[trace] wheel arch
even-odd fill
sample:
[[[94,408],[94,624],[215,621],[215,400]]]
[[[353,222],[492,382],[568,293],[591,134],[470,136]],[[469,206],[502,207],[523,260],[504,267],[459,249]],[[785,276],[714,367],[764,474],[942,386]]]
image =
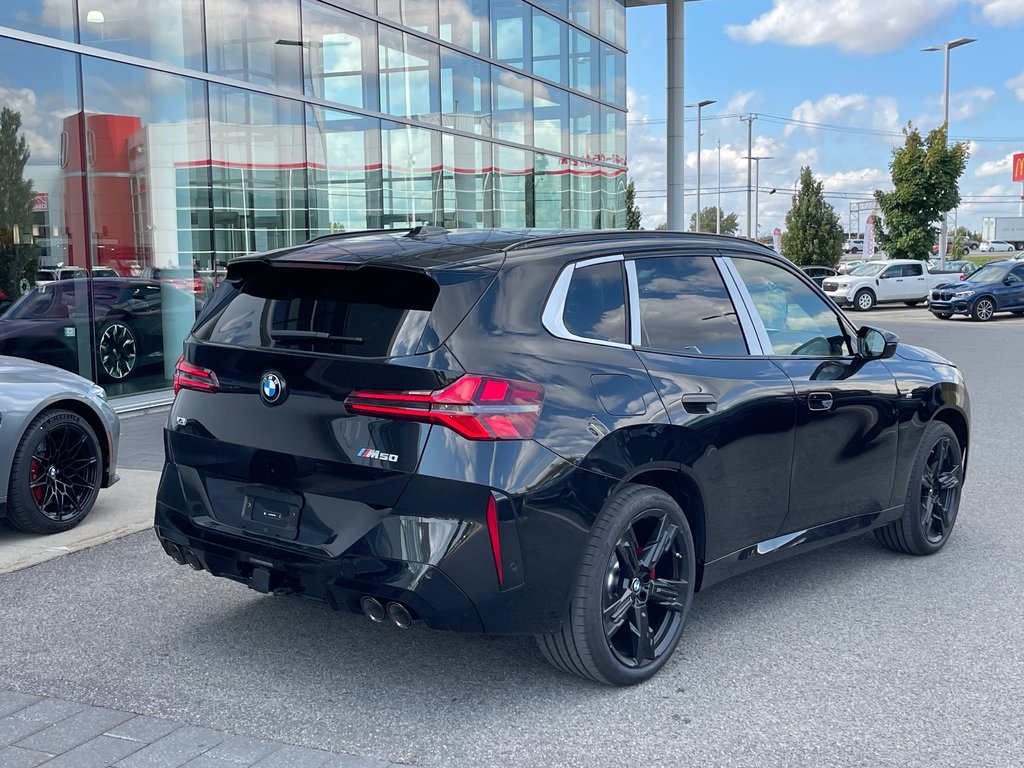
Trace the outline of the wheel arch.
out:
[[[657,488],[668,494],[681,508],[691,529],[696,557],[696,582],[695,589],[699,591],[702,579],[705,559],[706,523],[706,512],[703,494],[697,480],[681,469],[656,468],[644,470],[628,478],[626,482],[636,485],[645,485]]]
[[[978,296],[974,297],[971,303],[971,310],[973,311],[974,306],[982,299],[988,299],[992,301],[997,311],[998,311],[999,307],[999,303],[997,299],[994,294],[986,292]]]
[[[111,447],[107,438],[107,429],[101,417],[89,405],[82,401],[70,398],[59,398],[45,403],[27,420],[26,424],[30,423],[41,414],[49,411],[61,409],[70,411],[82,417],[93,430],[100,447],[103,465],[102,478],[102,487],[108,486],[111,460]]]
[[[952,407],[948,407],[940,410],[934,414],[932,420],[947,424],[953,431],[960,445],[964,458],[963,474],[966,475],[967,464],[969,452],[969,429],[966,416],[960,411]]]

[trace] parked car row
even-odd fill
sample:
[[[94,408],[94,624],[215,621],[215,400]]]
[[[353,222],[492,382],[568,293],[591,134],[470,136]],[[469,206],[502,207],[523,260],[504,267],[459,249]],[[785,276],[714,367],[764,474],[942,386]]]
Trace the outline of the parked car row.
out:
[[[990,263],[973,272],[967,279],[957,283],[945,283],[932,290],[929,300],[929,309],[939,319],[948,319],[955,315],[965,315],[976,321],[989,321],[997,312],[1010,312],[1016,315],[1024,315],[1024,263],[1017,259]]]

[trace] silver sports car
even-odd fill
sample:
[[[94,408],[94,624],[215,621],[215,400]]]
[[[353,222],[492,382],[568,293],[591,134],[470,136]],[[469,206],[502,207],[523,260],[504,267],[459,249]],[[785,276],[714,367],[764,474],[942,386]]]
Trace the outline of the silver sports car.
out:
[[[116,463],[120,427],[118,417],[108,404],[103,388],[71,372],[20,358],[0,356],[0,517],[17,530],[35,533],[56,533],[72,528],[83,520],[92,508],[100,489],[117,482]]]

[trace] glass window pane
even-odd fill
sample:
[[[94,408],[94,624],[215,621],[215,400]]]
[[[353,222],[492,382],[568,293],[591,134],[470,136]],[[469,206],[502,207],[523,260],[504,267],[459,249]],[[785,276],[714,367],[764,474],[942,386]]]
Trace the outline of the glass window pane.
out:
[[[75,28],[74,7],[71,2],[55,2],[51,0],[7,0],[0,4],[0,25],[37,34],[73,42],[75,38]]]
[[[569,150],[568,138],[569,134],[569,105],[570,101],[568,93],[542,83],[534,82],[534,143],[536,147],[566,154]]]
[[[575,95],[571,95],[571,130],[572,154],[582,158],[595,159],[601,154],[602,141],[601,140],[600,107],[597,103]]]
[[[621,169],[606,169],[604,173],[604,202],[602,214],[602,228],[622,229],[626,227],[625,217],[626,171]]]
[[[499,145],[494,147],[495,165],[495,205],[496,209],[494,226],[510,228],[534,227],[534,207],[532,177],[532,153]]]
[[[422,40],[414,36],[381,26],[379,30],[379,54],[381,111],[387,114],[436,122],[439,110],[439,46]]]
[[[295,2],[281,2],[277,0],[205,0],[208,46],[209,72],[249,82],[299,92],[302,88],[302,42],[299,26],[299,5]]]
[[[598,67],[597,44],[595,40],[589,36],[576,30],[571,30],[569,37],[569,82],[570,86],[588,94],[595,93],[598,80]]]
[[[626,59],[623,53],[605,44],[601,44],[602,58],[602,79],[601,96],[607,101],[625,108],[626,102],[626,86],[625,75]]]
[[[442,48],[440,81],[441,85],[441,109],[444,126],[467,132],[490,136],[491,129],[490,66],[476,58]]]
[[[490,49],[489,38],[488,0],[444,0],[440,6],[440,38],[482,55],[488,55]]]
[[[598,10],[599,0],[568,0],[570,20],[579,26],[590,30],[597,31],[599,22],[598,15]]]
[[[307,105],[307,154],[309,159],[310,209],[310,233],[314,236],[331,232],[381,228],[381,172],[380,120]]]
[[[149,0],[91,0],[79,4],[81,43],[102,49],[178,66],[201,70],[205,68],[203,45],[202,12],[201,0],[163,0],[155,4]]]
[[[533,117],[532,102],[533,80],[501,68],[493,67],[492,72],[492,132],[495,137],[523,144],[529,144],[532,140]]]
[[[440,135],[437,131],[401,125],[384,120],[381,133],[383,168],[383,216],[382,223],[384,227],[413,227],[426,224],[439,224],[443,213],[443,205],[440,168],[442,164]]]
[[[564,18],[568,18],[568,0],[535,0],[535,5],[542,7]]]
[[[436,37],[438,33],[438,0],[378,0],[378,13],[381,17],[391,20],[408,28],[429,34]]]
[[[377,51],[376,32],[377,24],[358,16],[325,6],[320,3],[303,0],[303,17],[304,57],[306,92],[316,98],[372,110],[377,110]]]
[[[635,260],[640,302],[641,328],[641,342],[644,347],[694,355],[725,356],[747,355],[747,349],[734,307],[713,259],[700,256],[683,256]]]
[[[532,71],[537,75],[562,84],[568,84],[568,61],[566,55],[568,48],[568,25],[541,11],[534,9],[533,14],[533,66]]]
[[[531,24],[531,7],[520,0],[492,0],[491,7],[492,58],[519,69],[527,70],[530,66]]]
[[[213,164],[216,172],[213,179],[214,209],[214,233],[217,261],[222,263],[245,253],[267,250],[301,243],[309,237],[306,225],[296,226],[294,212],[307,210],[305,136],[302,107],[296,102],[219,85],[210,85],[210,110]]]
[[[625,112],[602,105],[601,109],[602,123],[602,138],[603,154],[606,161],[622,165],[626,165],[626,116]]]
[[[608,262],[574,270],[566,296],[563,314],[563,322],[570,333],[584,338],[623,343],[627,341],[626,328],[625,289],[621,262]]]
[[[847,354],[845,333],[836,313],[801,279],[780,266],[751,259],[733,258],[733,263],[741,277],[765,326],[776,355],[834,356]]]
[[[448,228],[473,228],[494,226],[494,199],[491,179],[492,167],[492,148],[489,143],[459,136],[443,135],[443,150],[444,166],[443,170],[444,210],[441,223]]]
[[[571,200],[570,175],[566,158],[537,153],[535,157],[534,174],[535,226],[539,228],[552,229],[568,228],[572,226],[570,214]]]
[[[579,229],[601,229],[602,207],[603,185],[600,166],[589,163],[574,160],[570,161],[572,193],[571,204],[571,227]]]
[[[625,0],[600,0],[602,21],[601,26],[601,36],[620,47],[624,47],[626,43],[626,27]]]

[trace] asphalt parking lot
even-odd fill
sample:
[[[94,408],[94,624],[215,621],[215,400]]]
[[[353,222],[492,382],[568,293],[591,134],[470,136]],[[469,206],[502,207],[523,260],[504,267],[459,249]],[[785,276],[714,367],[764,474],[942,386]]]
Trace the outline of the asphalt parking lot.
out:
[[[0,577],[0,687],[180,721],[248,736],[419,766],[794,766],[1020,766],[1024,747],[1024,554],[1016,539],[1024,509],[1019,490],[1022,463],[1020,390],[1024,375],[1024,318],[998,316],[987,324],[933,319],[926,310],[901,307],[851,315],[856,321],[894,330],[907,342],[934,348],[963,367],[972,394],[973,426],[970,468],[955,533],[941,554],[924,560],[893,554],[866,535],[726,582],[697,596],[682,644],[665,670],[646,685],[626,690],[605,689],[550,670],[529,638],[484,638],[387,627],[296,599],[269,597],[179,566],[163,555],[151,531],[139,533]],[[156,469],[162,413],[126,419],[126,442],[141,446],[123,454],[135,469]]]

